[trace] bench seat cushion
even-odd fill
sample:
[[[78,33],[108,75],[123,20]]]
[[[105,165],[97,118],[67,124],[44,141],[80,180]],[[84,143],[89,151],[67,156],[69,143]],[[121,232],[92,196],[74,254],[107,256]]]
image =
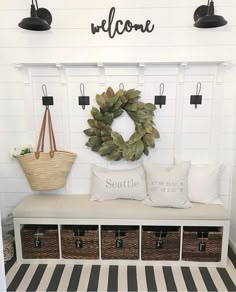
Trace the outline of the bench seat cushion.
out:
[[[40,195],[31,195],[27,197],[18,204],[14,210],[13,214],[14,218],[59,218],[104,219],[124,219],[169,220],[228,220],[229,216],[228,211],[221,205],[207,205],[194,203],[192,208],[186,209],[164,208],[146,206],[140,202],[132,200],[119,200],[99,202],[89,200],[89,195],[48,195],[42,194]]]

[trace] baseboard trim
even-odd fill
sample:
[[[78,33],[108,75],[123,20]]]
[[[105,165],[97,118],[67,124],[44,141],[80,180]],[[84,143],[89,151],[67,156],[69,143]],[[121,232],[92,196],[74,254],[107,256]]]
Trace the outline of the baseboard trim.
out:
[[[236,270],[236,249],[233,243],[230,241],[229,243],[228,256],[233,264]]]

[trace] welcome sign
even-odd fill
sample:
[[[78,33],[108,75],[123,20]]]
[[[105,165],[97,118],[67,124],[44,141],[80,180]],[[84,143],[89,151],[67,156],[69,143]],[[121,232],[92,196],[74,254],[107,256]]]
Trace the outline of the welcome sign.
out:
[[[117,34],[121,35],[126,32],[137,31],[139,31],[143,33],[150,33],[154,30],[155,26],[153,23],[152,25],[150,20],[145,20],[147,21],[143,24],[135,24],[133,23],[129,20],[124,21],[122,20],[115,20],[115,6],[110,9],[109,15],[107,20],[105,19],[102,20],[100,25],[95,25],[93,22],[91,25],[91,30],[92,34],[95,34],[101,32],[99,31],[107,32],[110,38],[114,38]]]

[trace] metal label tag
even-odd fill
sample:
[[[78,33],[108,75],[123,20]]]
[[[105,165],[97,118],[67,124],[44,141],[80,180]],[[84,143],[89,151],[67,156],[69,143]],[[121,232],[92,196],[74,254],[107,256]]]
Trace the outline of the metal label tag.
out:
[[[206,251],[206,243],[201,243],[203,242],[199,243],[199,251],[202,252]]]
[[[83,246],[82,240],[78,239],[75,241],[75,247],[78,249],[82,248]]]
[[[37,248],[41,248],[41,240],[37,239],[35,239],[34,242],[34,247]]]
[[[117,239],[116,242],[116,248],[122,248],[123,246],[123,240],[121,239]]]
[[[162,249],[163,247],[163,240],[157,240],[156,243],[156,248],[158,249]]]

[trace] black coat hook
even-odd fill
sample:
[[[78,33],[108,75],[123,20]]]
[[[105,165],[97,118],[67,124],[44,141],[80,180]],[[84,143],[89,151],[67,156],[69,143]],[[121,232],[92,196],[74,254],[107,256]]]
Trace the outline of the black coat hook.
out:
[[[197,105],[202,104],[202,95],[200,95],[202,84],[201,86],[201,82],[198,82],[196,88],[196,95],[191,95],[190,98],[190,104],[195,104],[195,108],[197,108]]]
[[[48,96],[47,93],[47,87],[44,83],[42,86],[42,91],[44,95],[42,97],[42,103],[44,106],[49,107],[49,106],[54,104],[53,101],[53,96]]]
[[[166,104],[166,96],[162,95],[164,94],[164,87],[165,89],[164,83],[161,83],[160,86],[160,95],[155,96],[154,103],[155,105],[159,105],[161,109],[162,105],[164,105]]]
[[[81,96],[78,97],[78,101],[79,105],[81,105],[84,111],[86,105],[89,105],[90,103],[90,98],[89,96],[85,96],[85,87],[83,83],[81,83],[80,86],[80,90]]]

